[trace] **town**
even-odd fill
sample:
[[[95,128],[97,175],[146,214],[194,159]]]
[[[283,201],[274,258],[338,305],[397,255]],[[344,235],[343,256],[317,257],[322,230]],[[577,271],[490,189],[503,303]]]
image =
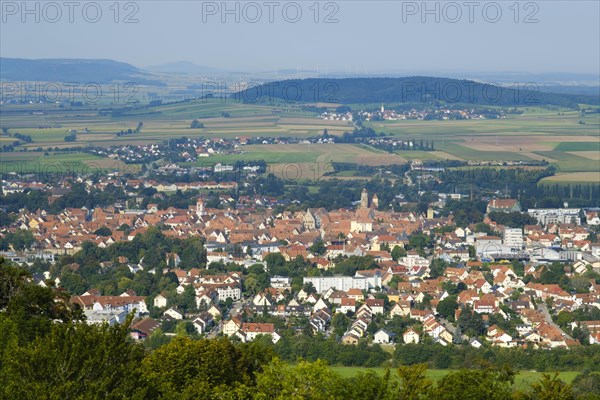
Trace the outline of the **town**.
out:
[[[599,1],[557,2],[471,2],[349,1],[279,2],[148,1],[63,3],[3,1],[0,8],[0,399],[234,400],[600,400],[600,48]]]
[[[35,267],[35,280],[42,286],[51,281],[72,293],[71,302],[84,310],[89,324],[124,322],[128,313],[134,312],[137,319],[131,326],[132,337],[146,339],[156,330],[170,336],[180,329],[202,336],[226,335],[246,342],[265,334],[277,342],[281,336],[281,328],[334,338],[341,343],[354,346],[363,340],[371,344],[396,345],[426,341],[451,346],[466,343],[477,348],[486,345],[505,347],[563,348],[600,343],[600,285],[594,282],[600,271],[600,209],[552,208],[522,210],[518,199],[490,198],[483,219],[462,227],[456,225],[453,216],[439,216],[438,208],[450,197],[444,196],[430,204],[425,213],[381,210],[377,194],[363,190],[354,208],[329,210],[318,208],[290,211],[277,209],[277,199],[263,196],[227,198],[226,191],[237,188],[237,182],[178,184],[172,188],[155,182],[112,177],[86,183],[88,190],[120,185],[133,194],[134,189],[153,188],[159,193],[171,190],[224,190],[221,199],[227,207],[208,207],[203,194],[188,208],[169,207],[164,210],[149,202],[143,210],[125,198],[108,207],[66,208],[54,214],[41,209],[32,212],[25,209],[1,232],[2,256],[9,260]],[[200,239],[195,255],[184,256],[185,248],[160,243],[160,249],[147,249],[141,258],[119,250],[121,243],[138,243],[140,239],[155,235],[174,240]],[[42,184],[16,185],[3,184],[4,195],[49,188]],[[164,282],[156,292],[147,287],[136,294],[136,281],[150,275]],[[104,251],[87,266],[76,262],[74,256],[97,249]],[[503,226],[504,217],[527,217],[522,227]],[[115,283],[93,277],[110,274],[120,278]],[[70,189],[54,189],[57,200]]]

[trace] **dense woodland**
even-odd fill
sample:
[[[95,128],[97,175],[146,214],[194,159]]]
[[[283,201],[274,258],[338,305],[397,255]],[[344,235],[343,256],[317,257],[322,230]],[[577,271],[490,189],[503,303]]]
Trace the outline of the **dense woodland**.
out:
[[[149,350],[129,337],[130,318],[123,325],[86,325],[80,311],[69,304],[67,292],[51,287],[42,287],[31,282],[26,271],[0,260],[0,397],[14,399],[46,398],[51,399],[324,399],[468,399],[545,399],[564,400],[600,398],[600,373],[584,370],[570,386],[549,373],[525,390],[514,390],[515,371],[503,362],[516,356],[510,353],[501,361],[484,354],[490,362],[473,361],[471,368],[451,372],[435,384],[426,376],[426,366],[415,359],[407,366],[392,367],[382,377],[369,370],[352,378],[343,378],[330,370],[325,362],[296,359],[292,364],[277,356],[265,339],[245,344],[232,342],[225,338],[193,340],[183,332],[156,350]],[[552,351],[547,356],[560,361],[561,353]],[[575,360],[585,358],[584,354],[568,358]]]
[[[510,107],[528,105],[553,105],[565,107],[579,108],[579,104],[598,104],[599,100],[598,96],[556,94],[542,92],[534,85],[517,88],[501,88],[497,86],[470,81],[445,78],[421,77],[406,77],[404,78],[356,78],[338,79],[316,78],[280,81],[267,83],[246,89],[232,95],[236,99],[249,102],[280,100],[310,103],[329,102],[346,104],[385,103],[451,103],[505,106]]]

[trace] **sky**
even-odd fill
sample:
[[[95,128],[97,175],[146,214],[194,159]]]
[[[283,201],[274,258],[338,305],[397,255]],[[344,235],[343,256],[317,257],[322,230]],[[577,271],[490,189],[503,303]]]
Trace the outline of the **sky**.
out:
[[[244,1],[166,1],[160,0],[128,1],[66,1],[23,2],[0,0],[0,56],[24,58],[103,58],[126,62],[142,67],[178,61],[188,61],[200,65],[233,71],[313,70],[322,73],[342,72],[366,74],[448,72],[520,72],[541,73],[558,72],[600,74],[600,1],[456,1],[424,2],[402,1]]]

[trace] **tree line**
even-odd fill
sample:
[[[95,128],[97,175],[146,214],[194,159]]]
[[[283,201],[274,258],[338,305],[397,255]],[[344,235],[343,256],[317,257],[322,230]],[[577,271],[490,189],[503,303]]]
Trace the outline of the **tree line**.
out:
[[[398,367],[393,373],[388,369],[382,376],[368,370],[350,378],[344,378],[337,374],[317,355],[317,361],[295,360],[294,365],[278,357],[259,339],[250,343],[234,343],[226,338],[194,340],[182,333],[173,340],[153,351],[149,351],[129,336],[131,316],[121,325],[87,325],[80,310],[68,303],[68,294],[51,286],[43,287],[32,282],[25,270],[15,267],[0,258],[0,397],[15,399],[47,398],[98,399],[231,399],[246,400],[281,399],[311,399],[320,400],[358,398],[389,400],[394,399],[460,399],[523,400],[546,399],[567,400],[600,398],[600,374],[587,372],[579,375],[571,386],[553,375],[543,375],[541,379],[523,390],[514,390],[515,372],[510,367],[481,363],[476,368],[452,371],[435,383],[427,376],[424,363]]]

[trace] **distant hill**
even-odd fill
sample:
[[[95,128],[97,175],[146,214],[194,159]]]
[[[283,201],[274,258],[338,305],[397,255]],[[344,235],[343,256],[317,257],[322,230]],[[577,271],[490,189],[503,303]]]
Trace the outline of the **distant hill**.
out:
[[[468,80],[416,76],[400,78],[356,78],[336,79],[316,78],[278,81],[263,84],[235,93],[233,96],[243,101],[270,101],[270,98],[282,100],[313,103],[322,102],[349,104],[378,103],[433,103],[437,102],[504,106],[508,107],[519,106],[551,105],[576,108],[579,103],[600,104],[600,96],[549,93],[541,91],[533,87],[524,87],[518,90],[512,88],[496,86]]]
[[[577,95],[596,96],[600,95],[600,87],[598,86],[569,85],[550,85],[546,86],[540,86],[540,91],[553,93],[558,94],[572,94]]]
[[[159,81],[152,80],[149,74],[130,64],[111,60],[97,59],[34,59],[0,58],[0,79],[4,81],[37,81],[58,82],[109,83],[115,81],[131,81],[139,84],[162,85]]]
[[[153,72],[162,73],[192,74],[202,74],[209,73],[222,72],[215,68],[205,66],[201,66],[190,62],[184,61],[175,62],[167,63],[159,65],[146,67],[145,70]]]

